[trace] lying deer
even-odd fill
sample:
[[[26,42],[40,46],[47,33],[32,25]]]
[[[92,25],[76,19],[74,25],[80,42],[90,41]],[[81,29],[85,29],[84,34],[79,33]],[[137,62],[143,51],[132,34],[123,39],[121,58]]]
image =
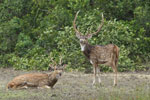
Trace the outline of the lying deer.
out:
[[[76,15],[73,22],[73,27],[76,33],[76,37],[80,40],[81,52],[82,50],[84,54],[90,61],[90,62],[93,66],[94,77],[93,81],[93,85],[94,85],[96,80],[97,72],[98,70],[98,74],[100,71],[98,65],[101,64],[107,65],[112,67],[113,70],[115,74],[114,79],[114,86],[118,85],[117,84],[117,66],[119,54],[119,47],[113,44],[103,45],[105,46],[97,45],[91,45],[88,43],[88,39],[92,38],[92,36],[98,33],[101,29],[104,23],[104,17],[102,13],[102,22],[99,27],[97,31],[93,33],[90,33],[86,35],[81,35],[81,33],[77,30],[76,25],[75,23],[79,12],[79,10],[76,14]],[[101,85],[101,80],[99,76],[99,74],[98,75],[99,82]]]
[[[16,77],[11,81],[8,83],[7,88],[10,89],[10,88],[14,89],[18,89],[31,87],[44,88],[51,88],[49,87],[53,88],[53,87],[56,83],[62,74],[63,70],[65,66],[66,65],[61,66],[61,69],[58,68],[58,67],[51,65],[50,64],[51,69],[55,70],[54,71],[50,73],[33,73],[21,75]]]

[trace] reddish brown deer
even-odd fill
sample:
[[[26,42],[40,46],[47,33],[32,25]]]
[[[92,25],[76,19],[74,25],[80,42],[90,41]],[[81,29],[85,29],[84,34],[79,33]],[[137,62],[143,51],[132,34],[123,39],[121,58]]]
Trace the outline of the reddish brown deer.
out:
[[[114,86],[118,85],[117,84],[117,68],[119,53],[119,47],[113,44],[103,45],[105,46],[97,45],[91,45],[88,43],[88,39],[92,38],[92,35],[94,35],[98,33],[101,29],[104,23],[104,17],[102,13],[102,21],[97,31],[93,33],[89,33],[86,35],[81,35],[81,34],[78,30],[75,23],[79,12],[79,10],[76,14],[76,15],[73,22],[73,27],[76,33],[77,38],[80,40],[81,52],[82,50],[84,54],[90,61],[90,62],[93,66],[94,77],[93,80],[93,85],[94,85],[96,80],[97,74],[98,72],[98,80],[101,85],[101,80],[99,76],[100,71],[98,65],[101,64],[107,65],[111,67],[112,67],[114,74]]]
[[[64,69],[65,65],[62,66],[62,63],[61,65],[58,66],[61,66],[59,69],[57,64],[56,66],[56,62],[55,62],[52,60],[53,61],[55,65],[51,64],[50,65],[51,69],[54,70],[53,72],[49,73],[33,73],[21,75],[16,77],[11,81],[7,84],[7,88],[10,89],[19,89],[31,87],[44,88],[51,88],[49,87],[53,88],[53,87],[61,76]],[[60,63],[61,63],[61,59],[60,58]]]

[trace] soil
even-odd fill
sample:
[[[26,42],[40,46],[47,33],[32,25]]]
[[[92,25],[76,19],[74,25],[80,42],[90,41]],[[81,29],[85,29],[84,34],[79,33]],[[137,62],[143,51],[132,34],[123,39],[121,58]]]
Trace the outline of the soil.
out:
[[[92,73],[86,74],[82,72],[64,72],[60,79],[58,81],[55,85],[53,89],[48,89],[44,88],[42,89],[32,88],[16,90],[10,90],[6,89],[6,87],[7,83],[15,77],[26,73],[31,73],[40,72],[38,71],[29,71],[15,70],[10,68],[8,69],[0,68],[0,100],[103,100],[113,100],[110,98],[115,98],[117,97],[122,98],[125,100],[127,100],[127,98],[132,97],[135,99],[137,99],[133,97],[138,93],[141,93],[146,94],[144,93],[149,93],[150,89],[150,72],[131,72],[121,73],[121,71],[118,75],[118,84],[115,88],[113,85],[113,73],[101,73],[102,86],[97,83],[96,85],[92,86],[93,75]],[[40,71],[41,73],[45,72],[48,73],[48,71]]]

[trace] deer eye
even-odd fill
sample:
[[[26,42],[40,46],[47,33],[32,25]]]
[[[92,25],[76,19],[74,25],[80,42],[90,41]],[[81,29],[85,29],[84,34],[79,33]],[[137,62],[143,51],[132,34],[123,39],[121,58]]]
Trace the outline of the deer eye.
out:
[[[88,43],[86,42],[88,41],[82,41],[79,43],[84,44]]]
[[[86,40],[82,39],[81,38],[80,43],[85,43],[85,41]]]

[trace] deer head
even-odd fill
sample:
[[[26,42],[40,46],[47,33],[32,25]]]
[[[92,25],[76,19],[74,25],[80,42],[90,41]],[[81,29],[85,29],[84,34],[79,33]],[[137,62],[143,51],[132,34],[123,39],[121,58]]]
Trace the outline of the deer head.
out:
[[[54,71],[52,72],[53,74],[51,78],[54,78],[59,79],[62,74],[64,69],[66,66],[66,64],[62,64],[62,56],[60,56],[59,63],[58,65],[56,62],[52,59],[54,58],[51,58],[52,64],[49,64],[49,70]]]
[[[76,33],[76,37],[80,40],[81,51],[84,51],[84,49],[86,45],[87,43],[88,45],[88,39],[92,38],[92,36],[98,33],[98,31],[99,33],[104,23],[104,17],[102,13],[102,21],[100,25],[99,26],[97,31],[93,33],[88,33],[85,35],[81,35],[81,34],[77,28],[76,29],[76,24],[75,24],[79,11],[76,13],[76,15],[73,22],[73,27]]]

